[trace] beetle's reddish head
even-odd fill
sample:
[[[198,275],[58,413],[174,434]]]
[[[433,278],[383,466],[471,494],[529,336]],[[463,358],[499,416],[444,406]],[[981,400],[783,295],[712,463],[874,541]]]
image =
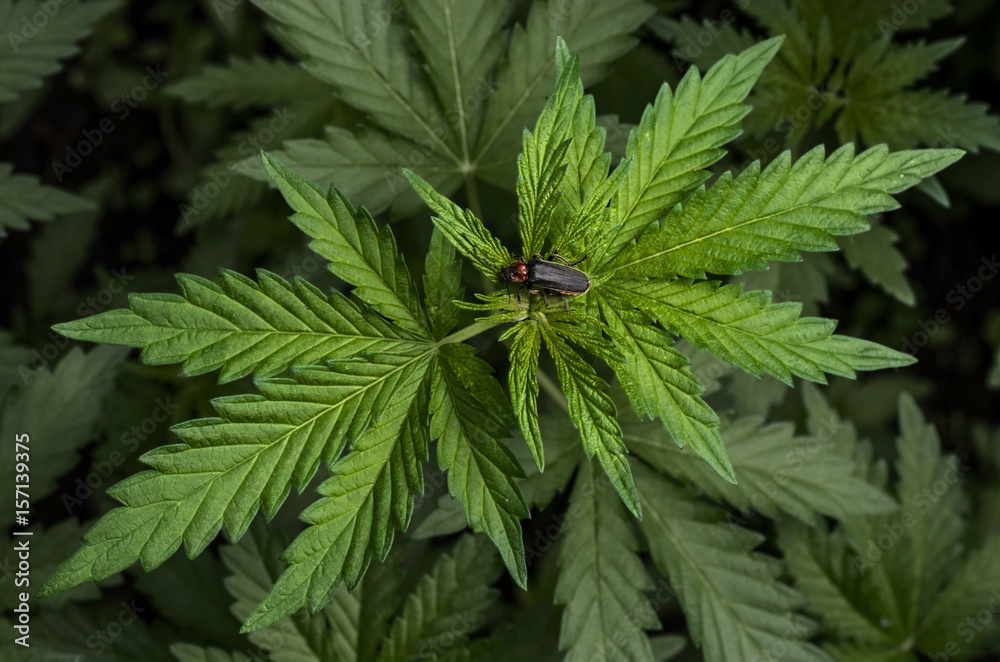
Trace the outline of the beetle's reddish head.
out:
[[[527,264],[524,260],[520,260],[500,269],[500,278],[502,282],[509,283],[507,282],[523,283],[527,281],[528,277],[528,269]]]

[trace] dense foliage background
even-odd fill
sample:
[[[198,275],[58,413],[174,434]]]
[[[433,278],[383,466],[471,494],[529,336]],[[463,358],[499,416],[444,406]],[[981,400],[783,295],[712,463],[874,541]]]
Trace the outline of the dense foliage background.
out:
[[[252,379],[219,385],[216,373],[181,377],[176,366],[144,367],[132,352],[68,341],[50,326],[126,305],[131,293],[176,292],[175,272],[215,278],[219,267],[250,275],[261,266],[287,278],[302,276],[321,288],[341,287],[288,218],[288,206],[263,180],[258,151],[279,152],[291,168],[324,185],[333,183],[390,224],[413,273],[420,274],[432,227],[428,212],[397,171],[404,164],[421,173],[422,159],[376,151],[335,156],[324,146],[365,125],[366,116],[302,70],[272,20],[253,3],[238,0],[48,3],[0,0],[0,270],[4,282],[0,322],[2,494],[12,494],[12,431],[39,430],[32,461],[33,586],[65,559],[93,520],[116,505],[104,490],[141,469],[140,454],[175,440],[169,425],[212,414],[210,398],[253,391]],[[629,133],[664,82],[675,86],[689,65],[706,69],[726,52],[739,52],[764,36],[787,35],[781,53],[761,78],[736,148],[713,169],[742,169],[751,158],[769,161],[788,147],[796,157],[816,145],[888,143],[892,149],[956,146],[971,152],[931,182],[901,195],[902,209],[874,219],[876,231],[840,242],[844,254],[812,254],[803,262],[736,277],[783,300],[801,302],[807,312],[840,320],[839,332],[917,355],[915,366],[831,380],[823,389],[788,389],[773,378],[755,379],[700,358],[694,371],[710,389],[709,402],[726,418],[761,416],[769,423],[792,422],[803,435],[827,400],[887,464],[873,464],[895,485],[908,452],[936,454],[905,423],[899,447],[900,411],[919,421],[907,392],[962,469],[944,496],[931,494],[937,520],[969,523],[953,539],[967,551],[940,556],[958,562],[1000,534],[1000,300],[995,225],[1000,201],[1000,128],[985,111],[1000,104],[1000,14],[992,1],[769,2],[610,2],[588,15],[591,2],[563,3],[590,35],[621,31],[605,50],[568,43],[583,60],[584,80],[604,121],[616,163]],[[33,607],[32,649],[0,648],[13,659],[220,660],[176,643],[266,655],[267,644],[238,635],[240,623],[276,577],[280,551],[303,527],[296,517],[313,499],[312,487],[289,501],[269,525],[258,520],[240,546],[229,548],[222,539],[192,561],[177,553],[151,575],[136,566],[105,586],[86,585]],[[562,607],[554,604],[561,540],[549,530],[567,508],[569,474],[553,479],[525,527],[530,589],[523,591],[495,567],[500,599],[455,632],[490,642],[467,650],[472,659],[558,659]],[[1000,651],[995,612],[967,643],[957,631],[934,640],[961,644],[949,657],[913,646],[874,646],[834,601],[816,600],[816,578],[790,550],[810,535],[783,522],[781,545],[771,509],[756,507],[766,518],[729,509],[739,523],[766,536],[760,551],[791,559],[781,575],[814,602],[805,609],[818,623],[803,630],[836,659],[995,659]],[[517,244],[514,162],[503,161],[471,178],[442,176],[435,184],[475,210],[509,247]],[[400,536],[384,574],[402,565],[414,571],[394,585],[403,597],[457,539],[429,534],[453,530],[454,514],[435,512],[443,486],[431,484],[409,529],[428,535]],[[654,656],[680,660],[701,659],[677,599],[655,604],[663,632],[654,639]],[[342,659],[328,627],[315,621],[282,642],[274,660]],[[998,559],[973,556],[961,582],[1000,590]],[[493,336],[473,339],[480,356],[503,374],[508,352]],[[15,604],[9,544],[0,578],[0,603],[8,617]],[[507,23],[527,22],[533,2],[515,0]],[[18,49],[38,46],[38,64],[14,65]],[[51,11],[36,35],[21,18]],[[493,72],[482,72],[484,101],[496,84]],[[988,603],[955,606],[974,619]],[[479,292],[482,282],[467,268],[466,287]],[[836,557],[837,539],[829,537],[825,553]],[[0,524],[13,525],[7,503]],[[381,166],[360,169],[365,157]],[[604,62],[587,70],[588,56]]]

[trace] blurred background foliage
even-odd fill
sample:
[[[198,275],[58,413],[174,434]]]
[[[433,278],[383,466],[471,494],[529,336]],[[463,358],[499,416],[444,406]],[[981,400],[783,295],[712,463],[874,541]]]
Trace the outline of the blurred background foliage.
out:
[[[364,115],[332,94],[329,86],[297,66],[300,54],[253,3],[240,0],[178,0],[147,3],[94,0],[66,5],[47,28],[53,44],[36,42],[43,60],[63,62],[28,75],[0,71],[0,268],[4,283],[0,313],[0,371],[5,489],[10,431],[25,428],[58,441],[33,455],[33,511],[39,537],[32,577],[43,578],[75,545],[86,524],[114,505],[104,489],[141,469],[141,453],[171,441],[170,424],[211,414],[210,397],[252,391],[251,380],[219,386],[214,375],[182,378],[175,367],[146,367],[116,348],[78,348],[49,326],[125,305],[129,292],[177,292],[172,275],[180,271],[213,278],[219,266],[250,275],[258,266],[326,288],[339,285],[287,218],[288,210],[254,165],[260,149],[279,152],[290,166],[319,183],[333,183],[389,221],[415,274],[429,240],[430,218],[393,174],[404,164],[394,153],[344,154],[330,147],[372,130]],[[718,58],[771,34],[787,34],[783,50],[761,78],[741,137],[716,172],[825,144],[829,152],[847,140],[902,148],[958,146],[971,152],[935,180],[902,196],[903,209],[873,220],[874,231],[841,241],[841,254],[809,254],[804,261],[736,277],[840,322],[839,332],[916,353],[920,363],[905,370],[832,380],[823,395],[874,445],[876,457],[896,457],[897,395],[908,391],[939,432],[943,449],[968,467],[969,543],[981,542],[1000,530],[1000,411],[1000,287],[995,226],[1000,208],[1000,129],[987,111],[1000,105],[1000,12],[991,0],[684,2],[661,0],[613,65],[590,72],[589,86],[617,159],[623,152],[628,132],[664,82],[675,84],[689,65],[705,69]],[[238,563],[221,543],[191,562],[177,554],[151,576],[135,568],[112,587],[84,586],[37,607],[36,659],[173,659],[168,646],[181,641],[239,651],[254,648],[238,633],[227,590],[247,578],[222,582]],[[708,402],[733,417],[753,414],[805,426],[803,399],[771,378],[756,380],[693,353],[695,372],[713,390]],[[531,590],[524,594],[502,579],[503,599],[486,614],[487,631],[501,641],[512,623],[536,635],[530,655],[554,654],[559,612],[553,605],[555,554],[534,559]],[[516,243],[515,165],[503,159],[474,185],[486,222],[508,246]],[[295,516],[312,498],[293,495],[272,524],[252,530],[262,549],[280,549],[300,528]],[[94,638],[134,598],[142,606],[139,621],[109,647]],[[411,569],[428,570],[442,544],[414,539],[399,553]],[[15,48],[25,2],[0,0],[5,49]],[[481,354],[500,371],[506,370],[504,347],[478,338]],[[683,632],[683,618],[673,601],[659,615],[667,632]],[[459,203],[470,204],[468,181],[442,174]],[[533,2],[514,0],[510,23],[527,20]],[[432,513],[438,494],[431,493],[413,517],[417,525]],[[10,574],[0,577],[4,610],[12,608]],[[526,541],[550,519],[544,515],[526,523]],[[663,660],[677,642],[658,641]],[[770,522],[757,518],[747,524],[767,532]],[[566,507],[563,494],[545,512]],[[678,659],[700,659],[691,646]],[[357,167],[364,156],[377,167]]]

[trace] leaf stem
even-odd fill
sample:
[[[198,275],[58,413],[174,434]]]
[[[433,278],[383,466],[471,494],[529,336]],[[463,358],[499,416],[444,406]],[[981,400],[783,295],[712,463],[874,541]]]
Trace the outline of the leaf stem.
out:
[[[475,175],[475,169],[471,167],[464,168],[465,185],[470,209],[477,219],[483,220],[483,218],[478,191]]]
[[[461,342],[490,329],[500,324],[502,322],[481,321],[470,325],[451,334],[440,340],[435,345],[439,347],[446,344]]]

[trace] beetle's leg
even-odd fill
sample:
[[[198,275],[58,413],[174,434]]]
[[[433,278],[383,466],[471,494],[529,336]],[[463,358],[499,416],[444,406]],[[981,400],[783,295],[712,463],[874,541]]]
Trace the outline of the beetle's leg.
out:
[[[570,311],[570,309],[566,295],[562,294],[561,296],[564,304],[565,310],[568,314]]]
[[[521,298],[520,294],[522,288],[517,288],[515,291],[515,295],[518,302],[519,303],[521,302]]]
[[[543,301],[543,306],[547,308],[547,300],[545,294],[545,290],[541,289],[537,291],[540,294]]]
[[[557,258],[569,267],[573,267],[578,264],[584,261],[587,257],[586,255],[582,258],[576,261],[571,263],[561,256],[556,253],[551,253],[548,258],[548,261],[553,261],[553,258]]]

